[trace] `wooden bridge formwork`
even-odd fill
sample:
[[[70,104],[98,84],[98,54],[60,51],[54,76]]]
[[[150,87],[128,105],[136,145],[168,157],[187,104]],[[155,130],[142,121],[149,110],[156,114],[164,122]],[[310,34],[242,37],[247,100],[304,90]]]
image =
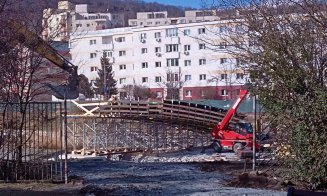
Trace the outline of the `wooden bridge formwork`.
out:
[[[80,104],[73,102],[85,112],[84,114],[75,115],[71,115],[68,120],[68,141],[72,150],[77,151],[82,149],[85,151],[108,154],[115,153],[120,150],[125,151],[171,151],[185,149],[191,147],[200,147],[209,145],[211,142],[211,131],[215,125],[224,117],[226,110],[198,104],[194,104],[178,101],[148,102],[123,100],[122,101],[102,103],[98,105],[91,103],[92,107],[87,109],[87,103]],[[237,117],[231,122],[236,122],[242,118]]]
[[[86,152],[90,152],[100,154],[108,154],[122,151],[125,152],[148,151],[154,152],[179,150],[194,147],[207,146],[210,142],[211,137],[208,131],[196,126],[187,126],[180,124],[166,122],[159,119],[133,119],[123,118],[101,117],[80,117],[76,118],[72,117],[68,119],[68,143],[70,148],[76,152],[82,149]]]

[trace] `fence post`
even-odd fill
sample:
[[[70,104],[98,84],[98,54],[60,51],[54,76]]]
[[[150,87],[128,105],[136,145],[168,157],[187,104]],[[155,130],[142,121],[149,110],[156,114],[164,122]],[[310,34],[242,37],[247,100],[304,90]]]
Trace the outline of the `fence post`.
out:
[[[65,147],[64,151],[65,155],[64,167],[65,183],[66,184],[68,184],[68,173],[67,156],[68,151],[67,146],[67,100],[65,95],[64,98],[64,149]],[[66,91],[65,94],[66,96]]]

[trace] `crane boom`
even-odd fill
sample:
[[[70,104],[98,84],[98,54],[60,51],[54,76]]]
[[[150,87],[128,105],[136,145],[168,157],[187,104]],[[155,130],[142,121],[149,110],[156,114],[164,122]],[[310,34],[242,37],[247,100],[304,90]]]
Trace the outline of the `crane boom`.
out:
[[[233,117],[237,110],[243,100],[248,93],[248,90],[241,89],[240,92],[239,98],[237,99],[233,105],[228,111],[224,118],[222,120],[219,125],[221,130],[223,130],[227,128],[228,124],[230,121],[232,117]]]
[[[53,92],[56,97],[60,99],[66,98],[67,99],[73,99],[77,98],[79,94],[78,89],[78,83],[79,85],[77,70],[77,66],[72,65],[72,64],[60,55],[59,55],[57,51],[46,42],[40,37],[36,34],[31,31],[25,26],[17,21],[12,20],[8,22],[8,26],[12,32],[14,32],[17,37],[9,43],[13,47],[20,43],[31,50],[37,53],[51,62],[62,69],[68,72],[69,74],[68,80],[68,84],[64,85],[57,86],[53,86],[50,84],[47,85]]]

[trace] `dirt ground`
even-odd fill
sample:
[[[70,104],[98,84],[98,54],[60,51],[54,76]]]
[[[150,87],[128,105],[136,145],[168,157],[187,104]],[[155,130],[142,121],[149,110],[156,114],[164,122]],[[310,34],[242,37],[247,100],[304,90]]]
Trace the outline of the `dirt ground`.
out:
[[[218,161],[221,157],[233,159],[233,155],[228,153],[223,156],[218,156],[211,152],[202,153],[195,151],[187,151],[157,155],[141,156],[132,159],[116,161],[105,158],[73,159],[69,163],[69,174],[72,180],[68,185],[60,184],[33,183],[25,184],[0,184],[0,195],[19,195],[23,196],[30,195],[57,195],[61,196],[70,195],[248,195],[287,195],[284,187],[277,181],[267,178],[263,175],[244,174],[240,176],[236,174],[242,173],[244,169],[243,163]],[[246,171],[249,172],[251,165],[249,164]]]

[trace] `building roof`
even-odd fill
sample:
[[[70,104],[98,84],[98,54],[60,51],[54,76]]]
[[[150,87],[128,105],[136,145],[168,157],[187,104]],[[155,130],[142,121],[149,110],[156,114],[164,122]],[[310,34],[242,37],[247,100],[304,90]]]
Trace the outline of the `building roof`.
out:
[[[233,105],[234,100],[191,100],[193,101],[188,101],[195,104],[200,104],[208,106],[217,108],[221,108],[227,110]],[[252,113],[253,111],[253,99],[249,98],[251,99],[244,99],[238,109],[238,113]],[[259,111],[260,106],[257,102],[257,111]]]

